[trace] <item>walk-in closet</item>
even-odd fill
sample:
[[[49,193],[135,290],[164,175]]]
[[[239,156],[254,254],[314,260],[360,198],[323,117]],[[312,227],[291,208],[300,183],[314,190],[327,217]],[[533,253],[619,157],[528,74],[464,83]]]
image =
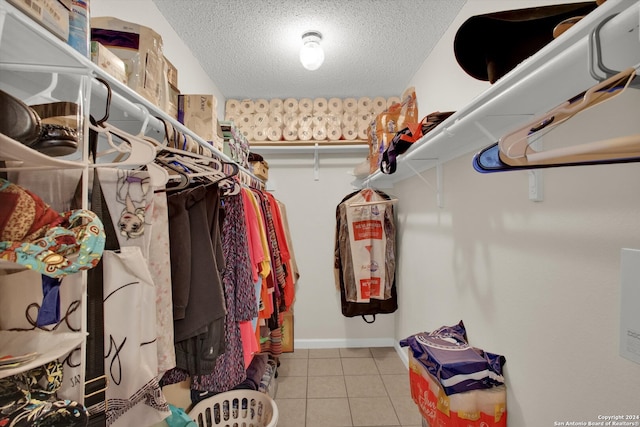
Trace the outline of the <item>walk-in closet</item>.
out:
[[[193,0],[0,0],[0,426],[232,427],[445,427],[640,426],[640,92],[640,1],[478,0],[223,1]]]

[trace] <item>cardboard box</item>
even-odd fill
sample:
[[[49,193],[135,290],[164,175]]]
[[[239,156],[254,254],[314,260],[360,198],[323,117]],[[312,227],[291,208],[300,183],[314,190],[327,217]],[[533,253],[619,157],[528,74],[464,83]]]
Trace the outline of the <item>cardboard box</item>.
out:
[[[111,17],[97,17],[91,19],[91,40],[100,42],[125,62],[128,86],[155,105],[160,106],[160,96],[165,79],[164,64],[164,57],[162,53],[162,39],[160,35],[148,27]]]
[[[265,181],[267,181],[268,177],[269,167],[267,162],[263,160],[264,161],[255,162],[251,162],[250,164],[252,168],[252,172],[256,177],[260,178]]]
[[[69,36],[69,10],[61,3],[57,0],[7,0],[13,5],[30,17],[39,24],[67,43]]]
[[[506,386],[500,386],[482,390],[475,390],[468,392],[446,395],[441,385],[413,355],[409,349],[409,369],[411,396],[428,426],[433,427],[463,426],[468,427],[507,427]]]
[[[200,94],[181,94],[178,98],[178,121],[183,124],[203,139],[211,143],[216,139],[217,133],[217,101],[214,95]]]
[[[127,77],[125,64],[120,58],[100,43],[96,41],[91,41],[91,60],[101,68],[116,79],[126,85],[127,83]]]
[[[168,85],[168,89],[169,91],[166,104],[166,108],[164,110],[168,115],[177,120],[178,118],[178,109],[179,97],[180,93],[179,90],[171,85]]]
[[[169,84],[175,88],[179,87],[178,86],[178,71],[176,67],[165,57],[163,57],[165,62],[166,74],[167,80]]]

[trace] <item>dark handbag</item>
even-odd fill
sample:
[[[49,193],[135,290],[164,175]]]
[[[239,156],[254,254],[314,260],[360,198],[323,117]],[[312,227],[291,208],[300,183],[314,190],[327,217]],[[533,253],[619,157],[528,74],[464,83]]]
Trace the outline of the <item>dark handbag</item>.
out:
[[[453,110],[448,112],[434,112],[428,115],[419,123],[412,123],[397,133],[383,153],[380,165],[381,172],[387,174],[391,174],[395,172],[397,168],[397,156],[406,152],[411,146],[415,142],[432,130],[455,112]]]

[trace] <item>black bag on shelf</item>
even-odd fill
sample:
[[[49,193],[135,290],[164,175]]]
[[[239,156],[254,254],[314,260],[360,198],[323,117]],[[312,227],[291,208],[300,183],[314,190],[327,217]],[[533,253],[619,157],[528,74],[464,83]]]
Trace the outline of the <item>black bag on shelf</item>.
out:
[[[411,146],[415,142],[432,130],[454,113],[454,111],[442,112],[437,111],[428,115],[419,123],[407,127],[396,133],[390,144],[385,150],[382,155],[380,166],[381,172],[388,174],[393,174],[397,168],[397,156],[406,152]]]

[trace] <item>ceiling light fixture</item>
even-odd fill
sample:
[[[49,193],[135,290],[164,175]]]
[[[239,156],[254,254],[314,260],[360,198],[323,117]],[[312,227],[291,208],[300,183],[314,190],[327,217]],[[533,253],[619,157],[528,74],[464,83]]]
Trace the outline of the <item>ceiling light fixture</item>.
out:
[[[317,31],[307,31],[302,36],[303,45],[300,51],[300,60],[304,68],[311,71],[316,70],[321,66],[324,60],[324,52],[320,44],[322,37],[321,33]]]

